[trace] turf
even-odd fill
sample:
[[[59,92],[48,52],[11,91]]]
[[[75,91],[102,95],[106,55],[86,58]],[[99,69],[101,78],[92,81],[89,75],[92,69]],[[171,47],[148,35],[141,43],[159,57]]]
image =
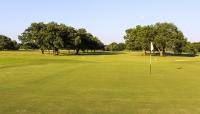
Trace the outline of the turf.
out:
[[[149,76],[149,57],[145,56],[141,56],[135,53],[128,53],[100,55],[63,56],[41,55],[38,51],[30,52],[19,51],[15,52],[0,52],[0,114],[200,114],[200,57],[152,57],[152,74]]]

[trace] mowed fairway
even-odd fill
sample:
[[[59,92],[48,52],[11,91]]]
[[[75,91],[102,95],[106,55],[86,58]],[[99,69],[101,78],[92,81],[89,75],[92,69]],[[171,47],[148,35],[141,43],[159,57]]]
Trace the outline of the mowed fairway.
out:
[[[0,114],[200,114],[200,57],[152,57],[152,76],[149,75],[149,57],[136,55],[133,53],[128,53],[108,55],[91,55],[77,56],[73,55],[69,56],[63,56],[41,55],[38,51],[30,52],[17,51],[19,52],[0,52]]]

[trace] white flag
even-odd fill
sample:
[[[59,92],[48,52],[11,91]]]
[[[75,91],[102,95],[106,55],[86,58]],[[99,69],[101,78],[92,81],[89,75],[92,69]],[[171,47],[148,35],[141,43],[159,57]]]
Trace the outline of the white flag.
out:
[[[152,41],[151,44],[151,51],[155,50],[154,49]]]

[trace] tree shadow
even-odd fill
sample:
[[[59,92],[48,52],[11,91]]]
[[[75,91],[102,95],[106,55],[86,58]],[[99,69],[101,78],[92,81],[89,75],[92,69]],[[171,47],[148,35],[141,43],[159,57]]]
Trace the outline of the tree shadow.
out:
[[[104,52],[80,52],[79,54],[71,53],[60,53],[60,56],[95,56],[108,55],[116,55],[123,54],[123,52],[116,52],[118,51],[114,52],[102,51]]]
[[[178,54],[167,52],[166,52],[164,56],[170,56],[183,57],[193,57],[200,56],[197,54],[193,55],[195,54],[186,53]],[[160,56],[160,53],[152,53],[152,56]],[[147,54],[150,55],[150,53]]]

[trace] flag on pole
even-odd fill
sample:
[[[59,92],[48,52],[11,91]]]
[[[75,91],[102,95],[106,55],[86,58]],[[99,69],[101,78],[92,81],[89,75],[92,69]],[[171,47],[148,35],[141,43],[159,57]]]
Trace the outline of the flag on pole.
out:
[[[151,45],[150,58],[150,76],[151,74],[151,64],[152,62],[151,57],[151,53],[154,49],[152,41],[151,44],[149,45]]]
[[[152,41],[151,44],[151,51],[155,50],[154,49]]]

